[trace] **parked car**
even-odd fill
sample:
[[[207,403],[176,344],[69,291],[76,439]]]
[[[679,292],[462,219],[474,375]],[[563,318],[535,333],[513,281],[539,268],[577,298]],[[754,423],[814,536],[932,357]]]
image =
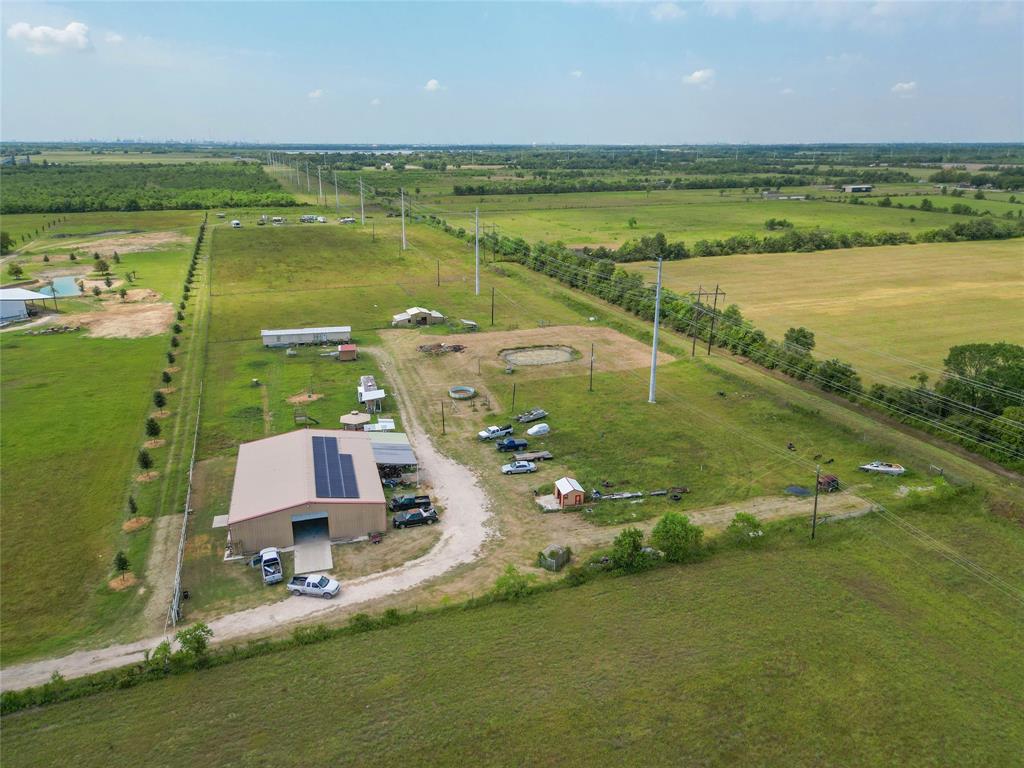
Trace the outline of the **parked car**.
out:
[[[527,430],[527,434],[530,436],[541,436],[549,434],[550,428],[547,423],[541,423],[535,425]]]
[[[534,408],[516,416],[516,421],[523,423],[527,423],[540,420],[548,415],[548,412],[540,408]]]
[[[536,466],[533,462],[525,461],[516,461],[511,463],[503,465],[501,468],[502,473],[506,475],[517,474],[531,473],[536,471]]]
[[[237,229],[242,227],[241,222],[238,220],[233,220],[229,223],[231,227]]]
[[[283,567],[281,562],[279,550],[273,547],[263,549],[260,553],[261,568],[264,584],[269,585],[281,582],[283,579]]]
[[[479,440],[491,440],[507,436],[513,434],[513,428],[511,424],[503,426],[490,426],[478,433]]]
[[[310,575],[308,576],[293,576],[287,585],[289,593],[295,595],[301,594],[331,599],[340,592],[341,586],[339,582],[324,575]]]
[[[424,495],[416,496],[405,495],[393,497],[389,503],[389,507],[392,512],[399,512],[417,508],[428,508],[432,506],[431,500],[430,496]]]
[[[528,447],[528,443],[526,440],[519,438],[510,438],[512,437],[499,441],[497,444],[497,450],[500,452],[509,452],[520,451]]]
[[[906,470],[902,465],[875,460],[858,468],[863,471],[896,476],[904,474]]]
[[[421,525],[431,525],[439,521],[436,511],[433,507],[423,509],[417,509],[408,511],[400,512],[394,515],[392,519],[392,527],[399,529]]]

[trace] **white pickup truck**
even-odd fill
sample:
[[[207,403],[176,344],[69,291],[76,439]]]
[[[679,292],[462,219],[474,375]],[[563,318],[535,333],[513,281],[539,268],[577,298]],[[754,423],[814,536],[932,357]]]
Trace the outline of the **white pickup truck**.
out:
[[[337,595],[340,591],[341,587],[340,583],[323,575],[312,575],[308,576],[293,576],[286,586],[290,594],[297,595],[302,594],[330,599]]]
[[[277,548],[270,547],[260,551],[260,562],[264,584],[271,585],[283,581],[283,569],[280,554]]]
[[[513,434],[513,428],[511,424],[503,426],[490,426],[478,433],[478,438],[481,440],[492,440]]]

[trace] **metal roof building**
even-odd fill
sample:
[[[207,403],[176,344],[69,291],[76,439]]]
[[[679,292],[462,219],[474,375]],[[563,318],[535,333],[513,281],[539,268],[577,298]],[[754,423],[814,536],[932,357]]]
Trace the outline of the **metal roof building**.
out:
[[[289,346],[295,344],[312,344],[334,342],[348,342],[351,337],[351,326],[330,326],[326,327],[294,328],[290,329],[261,330],[261,339],[265,347]]]
[[[295,544],[295,525],[315,522],[322,525],[331,540],[353,539],[386,528],[385,499],[370,438],[367,433],[337,430],[304,429],[240,445],[228,518],[228,534],[232,550],[235,554],[254,552],[269,546],[284,548]]]
[[[379,465],[412,466],[417,464],[417,459],[406,434],[398,432],[375,432],[368,432],[375,462]]]
[[[28,318],[26,302],[43,301],[50,297],[40,293],[22,288],[11,288],[7,289],[0,289],[0,325]]]

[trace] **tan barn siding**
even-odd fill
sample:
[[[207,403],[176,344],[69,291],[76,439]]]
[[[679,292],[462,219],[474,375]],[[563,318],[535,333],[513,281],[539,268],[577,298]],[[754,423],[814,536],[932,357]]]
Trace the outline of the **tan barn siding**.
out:
[[[385,504],[380,502],[329,504],[316,503],[297,506],[259,517],[234,523],[229,526],[232,540],[236,547],[240,546],[247,553],[253,553],[270,546],[283,548],[293,546],[292,515],[326,512],[328,516],[329,535],[333,539],[348,539],[364,536],[371,532],[387,530],[387,520]]]

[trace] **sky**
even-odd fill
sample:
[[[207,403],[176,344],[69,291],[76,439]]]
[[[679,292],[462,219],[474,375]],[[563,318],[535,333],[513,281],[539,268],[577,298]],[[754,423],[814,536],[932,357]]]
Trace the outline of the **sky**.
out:
[[[4,2],[0,7],[0,139],[8,141],[112,140],[367,143],[631,144],[873,142],[913,141],[980,142],[1024,140],[1024,2],[723,2],[586,2],[166,3],[140,2],[51,4]]]

